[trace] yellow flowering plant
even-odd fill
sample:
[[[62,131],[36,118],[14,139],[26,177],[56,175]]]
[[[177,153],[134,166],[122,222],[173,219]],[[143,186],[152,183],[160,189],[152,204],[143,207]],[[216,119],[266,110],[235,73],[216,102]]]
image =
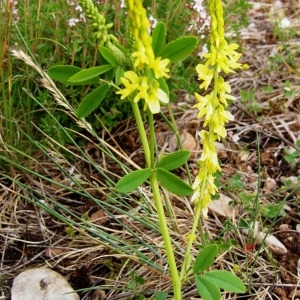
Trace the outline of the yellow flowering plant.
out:
[[[190,235],[195,236],[198,224],[201,228],[201,214],[207,218],[207,207],[218,190],[215,184],[215,176],[216,172],[221,170],[218,160],[215,144],[216,141],[226,137],[226,132],[225,125],[229,120],[233,120],[232,114],[227,110],[228,106],[228,102],[236,99],[230,94],[231,88],[222,75],[222,73],[229,74],[243,67],[238,61],[242,54],[236,51],[240,47],[236,44],[228,44],[225,38],[224,29],[223,9],[221,0],[209,0],[208,3],[209,14],[211,18],[210,47],[209,52],[203,56],[206,60],[205,64],[197,64],[196,69],[200,83],[200,89],[208,90],[209,87],[212,87],[211,91],[204,96],[195,93],[197,103],[194,107],[198,109],[197,118],[204,118],[203,129],[199,133],[203,150],[201,156],[198,161],[199,171],[193,184],[194,192],[192,200],[195,206],[195,210],[194,223]],[[195,274],[195,280],[199,293],[203,299],[220,299],[220,288],[230,291],[243,293],[245,289],[240,279],[230,272],[217,270],[213,271],[204,272],[205,269],[212,264],[219,251],[218,247],[214,244],[206,245],[206,241],[202,230],[199,231],[202,236],[202,243],[204,247],[196,259],[193,270]],[[190,253],[193,241],[189,239],[180,277],[182,281],[185,277],[186,273],[189,271],[191,262]],[[228,282],[233,283],[233,288],[227,285]]]
[[[154,129],[154,114],[161,114],[161,105],[167,105],[170,109],[167,79],[172,79],[170,73],[170,64],[184,59],[192,53],[197,45],[197,37],[183,36],[165,45],[166,28],[163,23],[159,22],[151,33],[149,21],[141,0],[125,0],[131,40],[131,46],[127,49],[121,45],[116,37],[108,32],[112,24],[107,24],[104,17],[89,0],[78,1],[86,11],[87,17],[92,20],[92,24],[95,30],[95,36],[99,41],[99,51],[104,64],[86,70],[71,66],[57,66],[50,68],[49,74],[53,79],[70,84],[99,84],[94,90],[84,97],[77,110],[77,117],[84,118],[100,105],[109,90],[114,89],[122,101],[126,100],[130,102],[136,122],[144,153],[146,164],[145,168],[131,172],[119,180],[114,188],[119,193],[130,193],[149,180],[167,256],[173,288],[173,299],[178,300],[182,299],[182,285],[191,278],[191,272],[194,273],[196,285],[202,298],[206,300],[220,298],[220,289],[236,292],[244,292],[244,286],[236,276],[226,271],[207,271],[221,250],[214,244],[206,245],[201,223],[201,214],[207,216],[207,206],[217,191],[215,183],[215,173],[221,169],[219,164],[215,146],[216,141],[226,137],[225,123],[234,118],[228,110],[228,102],[235,99],[230,94],[231,88],[222,75],[231,73],[240,68],[238,48],[238,44],[228,44],[224,35],[224,25],[222,4],[220,0],[208,0],[208,7],[211,20],[210,49],[205,55],[206,63],[197,65],[196,70],[200,84],[200,89],[212,90],[204,96],[197,93],[195,95],[197,102],[194,107],[198,109],[198,118],[204,120],[203,129],[199,134],[203,150],[198,162],[199,172],[193,183],[188,184],[175,175],[171,171],[187,163],[190,153],[183,149],[161,157],[156,156],[156,139]],[[192,230],[188,236],[184,260],[181,266],[176,261],[160,191],[161,187],[179,196],[190,196],[195,208]],[[196,259],[191,256],[191,248],[197,237],[197,230],[200,226],[202,250]],[[141,114],[147,115],[147,131]],[[213,298],[204,291],[208,290],[215,294]]]

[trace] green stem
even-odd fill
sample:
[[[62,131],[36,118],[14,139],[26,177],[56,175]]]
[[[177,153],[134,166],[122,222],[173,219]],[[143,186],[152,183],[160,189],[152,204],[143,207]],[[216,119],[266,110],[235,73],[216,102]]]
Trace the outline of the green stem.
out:
[[[154,124],[154,120],[153,115],[149,109],[148,111],[148,115],[149,133],[149,140],[150,154],[151,168],[154,169],[155,165],[154,152],[155,154],[155,135]]]
[[[150,180],[154,200],[159,220],[160,228],[162,234],[166,252],[172,280],[174,296],[174,300],[181,300],[181,283],[178,272],[174,253],[171,239],[169,234],[169,230],[164,211],[164,208],[160,193],[158,182],[155,170],[155,135],[153,114],[148,110],[149,134],[149,138],[151,167],[153,171],[151,175]]]
[[[162,201],[160,196],[159,187],[155,171],[153,171],[150,179],[154,200],[157,211],[161,231],[163,238],[171,275],[173,287],[173,293],[174,291],[173,300],[181,300],[181,282],[177,268],[173,249],[171,239],[170,237],[163,206]]]
[[[204,232],[203,231],[201,218],[202,206],[201,200],[203,197],[206,185],[207,177],[207,172],[201,183],[200,196],[196,206],[192,229],[190,234],[190,238],[188,240],[188,244],[186,250],[185,255],[180,274],[180,280],[183,281],[190,267],[192,261],[190,260],[191,256],[190,255],[192,247],[194,241],[194,237],[196,236],[197,225],[198,227],[199,225],[202,244],[206,243],[205,242]]]
[[[147,137],[140,112],[138,105],[138,104],[133,101],[131,101],[132,106],[134,115],[135,117],[138,130],[141,141],[143,147],[146,164],[148,168],[151,168],[151,158],[149,146]]]

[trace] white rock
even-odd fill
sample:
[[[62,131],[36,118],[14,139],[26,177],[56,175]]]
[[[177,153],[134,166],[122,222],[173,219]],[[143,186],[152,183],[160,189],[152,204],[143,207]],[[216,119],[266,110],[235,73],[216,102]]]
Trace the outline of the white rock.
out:
[[[180,134],[184,150],[185,149],[191,151],[195,151],[197,148],[197,143],[195,139],[192,135],[192,134],[185,130],[182,130],[184,131]]]
[[[264,232],[261,232],[257,235],[256,240],[259,243],[264,242],[267,247],[272,253],[282,255],[287,253],[287,249],[286,248],[276,237],[271,234],[266,235]]]
[[[233,202],[233,200],[227,196],[222,194],[220,194],[220,198],[217,200],[213,200],[213,201],[209,203],[208,207],[209,211],[216,213],[218,215],[225,217],[229,217],[231,218],[234,214],[234,209],[232,205],[229,204],[232,202]]]
[[[259,231],[259,223],[260,222],[257,221],[250,223],[251,227],[250,227],[253,233],[253,238],[254,236],[256,244],[262,244],[260,243],[264,242],[266,246],[272,253],[282,255],[287,253],[287,249],[286,248],[274,235],[265,233],[261,231]],[[242,232],[247,235],[249,235],[250,229],[243,229]]]
[[[80,299],[77,293],[75,293],[71,286],[68,283],[66,279],[56,272],[44,267],[40,268],[36,268],[27,270],[21,273],[14,279],[12,288],[11,293],[11,300],[76,300]]]
[[[290,182],[292,186],[297,185],[298,183],[298,178],[295,176],[285,177],[283,176],[280,178],[281,182],[285,184],[286,182]]]

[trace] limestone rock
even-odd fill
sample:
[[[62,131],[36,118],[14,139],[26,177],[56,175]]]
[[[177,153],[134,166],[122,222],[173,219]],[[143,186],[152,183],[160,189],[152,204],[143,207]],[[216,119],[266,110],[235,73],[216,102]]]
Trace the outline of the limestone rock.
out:
[[[39,268],[29,269],[21,273],[14,279],[12,288],[11,293],[11,300],[67,300],[78,300],[80,299],[78,295],[72,288],[68,283],[66,279],[58,273],[48,268],[43,267]]]

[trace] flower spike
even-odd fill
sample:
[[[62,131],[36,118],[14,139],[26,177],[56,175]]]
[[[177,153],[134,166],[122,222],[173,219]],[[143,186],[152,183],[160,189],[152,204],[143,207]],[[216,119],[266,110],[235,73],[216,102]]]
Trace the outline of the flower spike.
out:
[[[204,96],[202,96],[197,93],[195,95],[198,103],[193,106],[199,110],[197,118],[204,118],[204,129],[199,133],[203,146],[203,151],[198,163],[200,168],[194,184],[194,188],[195,192],[192,199],[196,204],[201,205],[204,216],[207,212],[207,206],[211,201],[211,196],[215,194],[217,189],[214,183],[214,174],[221,169],[218,160],[215,145],[216,141],[226,137],[226,132],[225,125],[229,120],[233,120],[232,114],[226,110],[228,106],[227,100],[236,100],[230,93],[232,88],[224,79],[221,73],[234,73],[236,69],[242,68],[242,66],[238,61],[242,55],[236,51],[239,47],[236,43],[228,44],[224,35],[224,26],[223,9],[221,0],[208,0],[209,15],[211,16],[211,27],[210,48],[209,53],[205,54],[206,61],[205,64],[198,64],[196,68],[198,75],[198,79],[201,81],[200,88],[206,90],[212,85],[212,91]]]

